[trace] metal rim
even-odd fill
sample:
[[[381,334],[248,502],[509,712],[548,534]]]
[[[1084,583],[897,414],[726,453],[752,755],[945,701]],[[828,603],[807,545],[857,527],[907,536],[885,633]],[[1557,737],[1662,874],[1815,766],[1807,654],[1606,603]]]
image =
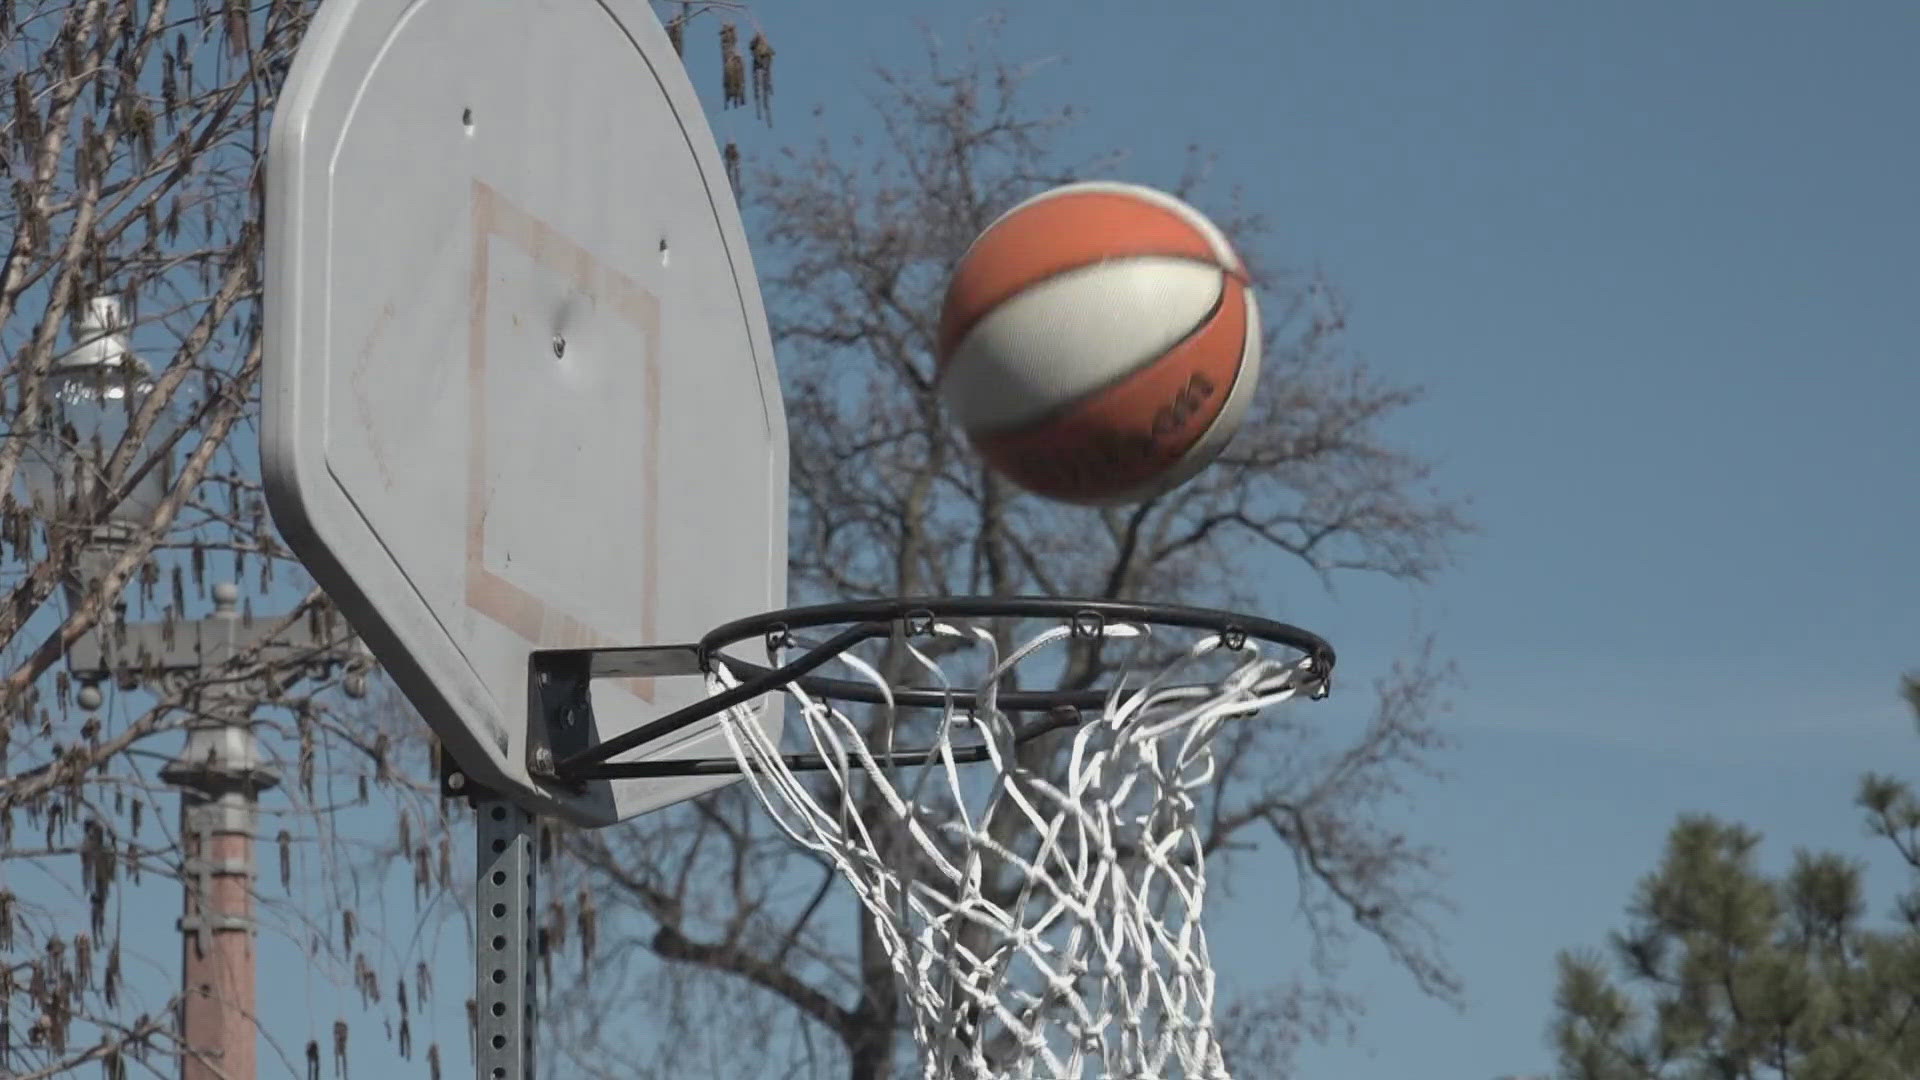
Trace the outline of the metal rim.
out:
[[[910,708],[972,710],[979,704],[977,691],[935,687],[896,687],[888,694],[870,683],[811,674],[862,642],[897,634],[927,637],[940,619],[1023,618],[1060,620],[1085,640],[1097,637],[1105,626],[1118,623],[1176,627],[1218,634],[1224,648],[1238,652],[1254,641],[1287,647],[1306,656],[1317,697],[1326,694],[1334,661],[1333,647],[1317,635],[1286,623],[1223,610],[1140,602],[1031,596],[1027,597],[913,597],[789,607],[735,620],[709,631],[695,646],[699,670],[709,674],[722,662],[740,682],[736,686],[560,761],[556,776],[565,781],[738,772],[732,759],[677,759],[612,763],[611,758],[668,736],[734,706],[794,686],[819,699]],[[1017,743],[1079,722],[1083,711],[1102,709],[1112,693],[1110,687],[1000,692],[993,697],[995,708],[1008,713],[1046,712],[1047,718],[1020,727]],[[770,656],[793,644],[793,631],[837,626],[845,628],[792,660],[773,668],[727,655],[727,649],[758,637],[766,642]],[[898,764],[934,757],[931,748],[892,750],[888,759]],[[790,768],[818,769],[830,766],[816,755],[786,755]],[[959,752],[956,761],[985,760],[984,747],[968,747]]]
[[[1309,656],[1323,681],[1330,674],[1335,658],[1331,645],[1319,636],[1298,627],[1268,619],[1217,609],[1124,601],[1026,596],[1022,597],[920,597],[845,602],[780,609],[725,623],[700,639],[702,667],[708,670],[717,657],[748,685],[773,675],[776,670],[725,654],[727,648],[755,638],[765,639],[770,652],[791,642],[792,631],[842,625],[852,628],[884,624],[840,649],[899,630],[909,637],[930,636],[933,621],[945,618],[1055,618],[1072,626],[1076,636],[1093,636],[1108,623],[1134,623],[1206,631],[1221,635],[1224,647],[1237,652],[1252,640],[1288,647]],[[1002,691],[994,697],[995,706],[1006,712],[1038,712],[1062,708],[1099,709],[1109,696],[1106,688],[1087,689]],[[890,699],[871,683],[802,673],[780,685],[797,685],[816,698],[881,705]],[[972,708],[976,703],[974,691],[923,687],[893,688],[892,703],[904,708]]]

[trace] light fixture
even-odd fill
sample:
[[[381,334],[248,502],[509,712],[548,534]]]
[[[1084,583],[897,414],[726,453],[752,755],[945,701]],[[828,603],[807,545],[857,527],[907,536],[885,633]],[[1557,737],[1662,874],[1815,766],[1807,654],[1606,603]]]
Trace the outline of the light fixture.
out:
[[[50,528],[92,516],[105,480],[104,469],[154,387],[151,368],[132,351],[125,315],[117,297],[104,296],[91,299],[75,330],[76,345],[56,361],[45,378],[42,413],[20,464],[21,479],[35,512]],[[107,521],[122,528],[146,523],[170,485],[170,471],[163,461],[150,470],[110,509]],[[136,455],[133,468],[143,463]]]

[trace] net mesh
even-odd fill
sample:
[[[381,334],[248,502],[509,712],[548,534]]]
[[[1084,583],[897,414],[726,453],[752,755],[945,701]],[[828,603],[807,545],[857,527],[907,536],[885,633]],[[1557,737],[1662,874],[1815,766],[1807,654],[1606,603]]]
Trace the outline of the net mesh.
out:
[[[1147,626],[1050,627],[1001,657],[991,632],[968,623],[933,623],[930,639],[979,645],[988,657],[974,710],[945,709],[931,722],[933,759],[910,767],[891,763],[886,738],[896,727],[888,680],[875,667],[848,653],[840,659],[889,698],[867,722],[790,685],[808,742],[831,767],[805,781],[747,710],[730,710],[722,727],[752,789],[787,836],[835,865],[870,914],[905,997],[927,1080],[1108,1077],[1227,1078],[1212,1022],[1214,976],[1201,923],[1207,882],[1198,807],[1215,771],[1211,740],[1222,727],[1303,693],[1323,695],[1323,678],[1308,660],[1267,658],[1249,643],[1205,635],[1170,661],[1151,662]],[[1089,634],[1124,645],[1130,657],[1098,716],[1054,737],[1020,743],[1015,717],[995,707],[996,694],[1021,662]],[[930,645],[898,637],[894,644],[941,689],[954,689]],[[1175,681],[1207,657],[1232,659],[1230,673],[1194,686]],[[984,744],[988,761],[972,766],[955,761],[955,748]],[[713,672],[715,691],[740,684],[722,661]]]

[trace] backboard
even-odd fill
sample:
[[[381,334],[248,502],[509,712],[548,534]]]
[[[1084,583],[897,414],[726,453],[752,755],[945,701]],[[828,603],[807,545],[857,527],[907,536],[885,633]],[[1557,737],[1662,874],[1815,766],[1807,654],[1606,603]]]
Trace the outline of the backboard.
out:
[[[716,624],[785,604],[787,434],[771,345],[743,230],[716,145],[676,53],[643,0],[329,0],[320,7],[279,100],[267,157],[263,474],[275,524],[471,778],[541,812],[590,826],[614,822],[727,782],[711,777],[596,782],[580,792],[544,786],[528,773],[529,653],[535,649],[691,643]],[[625,679],[594,692],[599,740],[706,696],[697,677]],[[728,746],[709,723],[649,756],[725,756]]]

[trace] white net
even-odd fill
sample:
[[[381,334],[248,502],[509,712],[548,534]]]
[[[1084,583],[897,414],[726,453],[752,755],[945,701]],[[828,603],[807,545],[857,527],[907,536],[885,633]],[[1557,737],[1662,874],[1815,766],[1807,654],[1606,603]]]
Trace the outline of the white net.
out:
[[[964,623],[936,622],[931,636],[980,645],[990,659],[971,714],[948,707],[932,723],[933,761],[909,766],[889,761],[889,746],[870,747],[867,731],[895,731],[890,685],[874,667],[849,654],[841,658],[890,701],[865,723],[791,685],[812,747],[831,767],[805,780],[746,712],[731,710],[723,727],[755,793],[789,837],[834,863],[873,918],[907,1001],[927,1080],[1007,1078],[1227,1078],[1212,1024],[1214,977],[1201,922],[1206,885],[1198,806],[1213,777],[1212,738],[1218,730],[1295,696],[1324,694],[1323,677],[1307,659],[1265,659],[1252,646],[1208,635],[1143,679],[1127,664],[1101,712],[1069,732],[1022,744],[1014,717],[993,705],[1000,686],[1020,662],[1089,631],[1064,625],[1039,634],[1001,659],[990,632]],[[1220,654],[1238,660],[1229,674],[1198,686],[1175,684],[1180,672]],[[1113,642],[1132,639],[1135,658],[1146,655],[1147,627],[1112,623],[1091,631]],[[937,688],[953,689],[929,649],[896,639]],[[956,749],[982,743],[989,760],[972,766],[956,761]],[[723,663],[716,666],[715,690],[740,684]]]

